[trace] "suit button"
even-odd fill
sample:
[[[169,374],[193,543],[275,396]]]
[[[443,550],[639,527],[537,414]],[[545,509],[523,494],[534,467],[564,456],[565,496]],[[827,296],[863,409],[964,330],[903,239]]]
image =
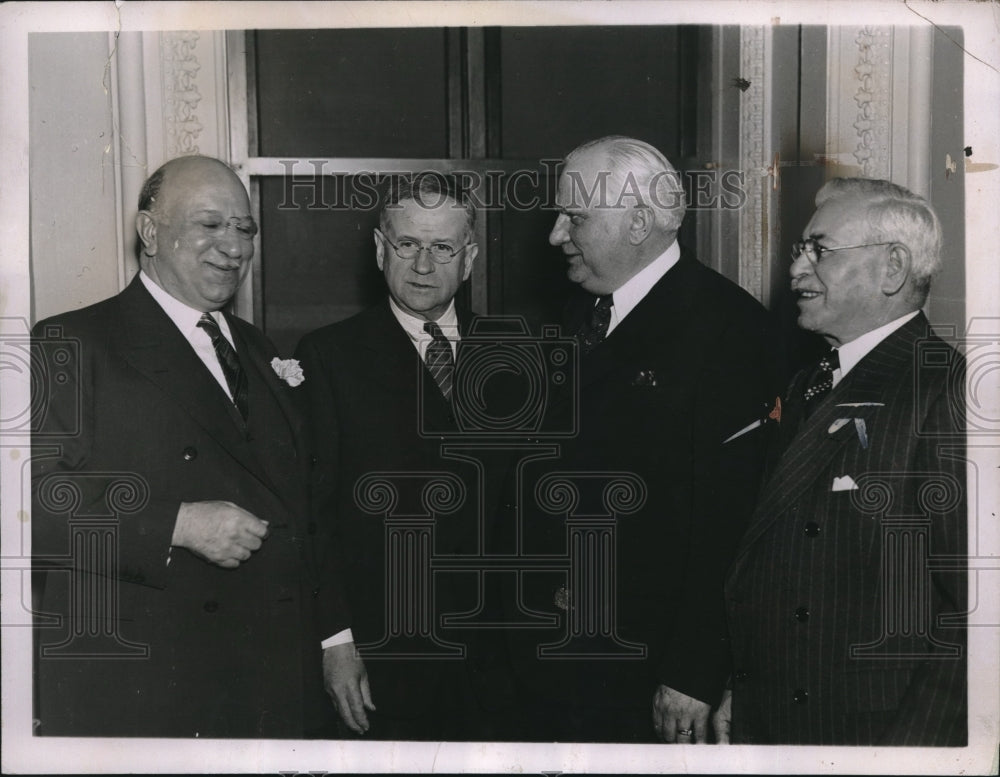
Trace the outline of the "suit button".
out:
[[[313,589],[311,593],[314,599],[318,597],[320,592],[320,588],[317,587]]]
[[[319,460],[316,456],[311,456],[310,459],[310,465],[314,467],[318,464]]]
[[[734,678],[738,681],[745,681],[748,677],[748,673],[743,670],[737,670],[734,674]]]
[[[185,461],[192,461],[197,457],[198,453],[196,448],[192,446],[187,446],[183,451],[182,455]]]
[[[814,522],[808,522],[804,528],[804,533],[809,537],[815,537],[819,535],[821,531],[819,525]]]
[[[800,622],[804,622],[808,620],[810,615],[808,608],[804,607],[800,607],[795,610],[794,616],[796,620]]]
[[[805,704],[808,699],[808,692],[803,689],[796,689],[793,694],[793,701],[798,704]]]
[[[205,602],[203,606],[204,610],[209,613],[213,613],[217,611],[219,606],[217,602],[209,600]]]

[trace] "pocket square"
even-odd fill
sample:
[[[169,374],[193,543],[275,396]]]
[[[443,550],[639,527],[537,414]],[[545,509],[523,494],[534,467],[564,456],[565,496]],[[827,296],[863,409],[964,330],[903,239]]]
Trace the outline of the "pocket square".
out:
[[[858,486],[850,475],[843,475],[845,476],[834,477],[834,478],[831,490],[833,492],[857,490]]]
[[[645,386],[656,387],[658,384],[655,371],[650,369],[651,370],[641,370],[636,374],[631,383],[634,386]]]

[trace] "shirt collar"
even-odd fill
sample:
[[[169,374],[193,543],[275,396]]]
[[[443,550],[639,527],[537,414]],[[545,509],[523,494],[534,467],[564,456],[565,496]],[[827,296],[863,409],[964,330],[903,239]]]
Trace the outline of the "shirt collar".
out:
[[[431,340],[431,335],[424,331],[425,320],[416,317],[402,310],[390,296],[389,300],[391,312],[412,341]],[[454,300],[452,300],[445,312],[436,322],[446,337],[451,340],[459,340],[458,319]]]
[[[676,239],[660,256],[633,276],[629,280],[613,293],[613,302],[615,314],[619,322],[625,318],[631,310],[635,308],[661,278],[680,260],[680,249]]]
[[[171,295],[144,272],[140,269],[139,276],[141,281],[147,290],[185,337],[190,340],[191,336],[199,331],[197,324],[203,313],[191,307]],[[225,316],[219,311],[214,311],[209,314],[215,319],[224,335],[232,343],[232,337]]]
[[[846,376],[848,372],[879,344],[891,334],[915,317],[920,311],[916,310],[894,320],[876,329],[870,331],[843,345],[838,348],[841,376]]]

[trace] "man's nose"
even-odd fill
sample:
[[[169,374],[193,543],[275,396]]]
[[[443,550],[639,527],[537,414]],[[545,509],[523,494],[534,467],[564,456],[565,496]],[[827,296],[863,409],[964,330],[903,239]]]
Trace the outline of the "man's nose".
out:
[[[421,247],[418,254],[413,260],[412,266],[414,271],[419,274],[424,275],[434,272],[435,268],[435,263],[432,259],[430,249],[426,247]]]
[[[231,258],[239,258],[243,255],[245,247],[245,242],[237,233],[235,229],[227,229],[223,235],[217,238],[216,242],[216,246],[222,253]]]
[[[811,273],[813,269],[813,265],[809,260],[804,250],[798,257],[793,259],[789,268],[790,277],[794,280],[800,279]]]
[[[561,245],[569,240],[569,235],[566,226],[569,220],[567,214],[559,214],[549,236],[550,245],[557,246]]]

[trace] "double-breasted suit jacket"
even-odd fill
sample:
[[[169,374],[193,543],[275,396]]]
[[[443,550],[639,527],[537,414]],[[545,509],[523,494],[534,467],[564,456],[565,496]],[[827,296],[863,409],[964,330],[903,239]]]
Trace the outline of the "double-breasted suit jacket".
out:
[[[306,373],[305,392],[312,443],[312,506],[329,550],[323,567],[343,581],[348,612],[336,630],[349,627],[367,668],[373,700],[379,712],[398,719],[456,713],[458,689],[478,687],[478,656],[469,632],[444,626],[443,617],[476,610],[480,598],[476,574],[430,568],[433,559],[477,553],[483,530],[482,482],[492,468],[444,451],[443,444],[460,441],[452,406],[445,400],[413,344],[392,313],[387,300],[351,318],[305,335],[296,352]],[[459,332],[466,332],[471,317],[459,308]]]
[[[921,313],[880,343],[843,378],[806,420],[802,418],[801,398],[805,376],[800,374],[791,387],[781,425],[784,450],[768,480],[727,582],[727,602],[735,659],[732,718],[734,741],[753,743],[960,745],[966,738],[965,638],[961,618],[966,609],[966,576],[961,570],[967,550],[962,361],[950,347],[928,333],[928,322]]]
[[[257,329],[233,316],[226,315],[248,383],[249,412],[246,424],[190,345],[137,278],[115,298],[38,323],[35,332],[37,422],[34,431],[32,540],[36,569],[44,572],[36,659],[41,733],[65,735],[245,737],[300,737],[308,726],[307,709],[323,700],[316,612],[320,590],[308,545],[306,473],[301,417],[288,387],[269,366],[275,350]],[[170,543],[180,503],[226,499],[268,522],[269,534],[262,547],[236,569],[224,569]]]
[[[512,631],[511,658],[521,664],[517,675],[530,698],[582,708],[633,708],[645,724],[656,687],[660,683],[711,704],[717,701],[729,669],[722,590],[725,573],[753,506],[762,467],[763,435],[757,428],[726,444],[726,439],[755,420],[763,418],[775,401],[774,344],[764,309],[750,295],[682,250],[681,258],[602,342],[581,357],[580,384],[569,386],[561,401],[579,412],[578,433],[561,441],[558,456],[524,464],[519,497],[525,555],[571,556],[565,520],[540,504],[539,495],[554,476],[571,481],[579,496],[566,511],[571,518],[614,514],[614,569],[591,622],[581,624],[583,632],[608,633],[614,622],[614,640],[631,646],[621,650],[602,640],[576,640],[582,656],[539,655],[536,645],[557,643],[572,631],[573,609],[583,604],[566,598],[575,586],[566,567],[538,572],[538,564],[524,572],[524,609],[557,617],[557,626]],[[582,295],[569,305],[566,332],[578,332],[594,305],[593,296]],[[616,495],[601,489],[603,482],[623,475],[626,485]],[[599,556],[589,556],[585,564],[604,567]]]

